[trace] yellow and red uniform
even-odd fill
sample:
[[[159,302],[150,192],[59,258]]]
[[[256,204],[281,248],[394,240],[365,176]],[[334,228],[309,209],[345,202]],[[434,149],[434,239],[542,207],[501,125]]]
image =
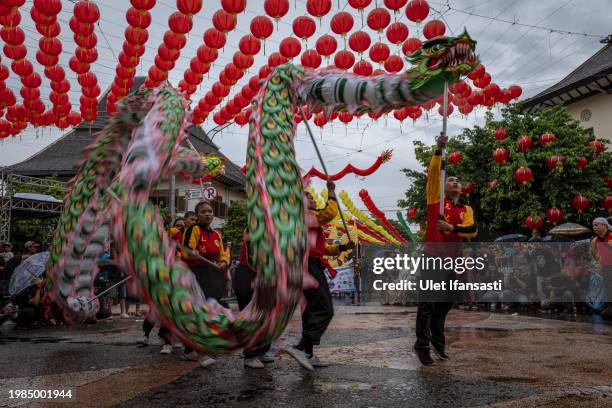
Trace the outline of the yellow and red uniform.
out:
[[[183,244],[188,247],[194,250],[201,256],[215,263],[226,262],[229,266],[230,258],[229,250],[224,249],[222,234],[218,231],[200,224],[197,224],[189,227],[185,233]],[[185,254],[184,258],[187,264],[194,267],[203,266],[207,266],[205,262],[195,257],[191,256]]]
[[[338,207],[336,199],[329,197],[324,208],[319,210],[310,210],[317,219],[317,226],[312,228],[316,234],[316,245],[309,250],[309,257],[318,259],[325,268],[327,268],[332,276],[332,278],[336,276],[336,271],[332,268],[324,257],[326,255],[337,255],[340,253],[339,249],[339,245],[327,245],[324,233],[322,226],[333,220],[338,213]]]
[[[426,242],[459,242],[465,239],[470,239],[475,237],[478,233],[474,218],[473,211],[471,207],[460,202],[456,202],[445,196],[444,211],[444,220],[453,226],[453,231],[439,231],[437,228],[440,212],[439,208],[441,187],[441,167],[442,159],[440,151],[437,150],[431,160],[428,171],[426,191],[427,203],[427,221]]]

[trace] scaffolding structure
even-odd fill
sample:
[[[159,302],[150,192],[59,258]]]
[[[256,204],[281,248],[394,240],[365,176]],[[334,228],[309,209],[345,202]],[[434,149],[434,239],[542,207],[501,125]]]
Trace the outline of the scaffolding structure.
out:
[[[65,182],[27,176],[12,173],[3,168],[0,171],[0,241],[5,241],[10,242],[11,220],[16,216],[20,216],[43,219],[43,230],[42,243],[44,249],[51,241],[53,232],[57,224],[58,219],[62,211],[62,202],[47,201],[15,196],[17,187],[22,192],[27,192],[30,188],[33,192],[37,192],[52,189],[63,193],[67,192],[67,186]]]

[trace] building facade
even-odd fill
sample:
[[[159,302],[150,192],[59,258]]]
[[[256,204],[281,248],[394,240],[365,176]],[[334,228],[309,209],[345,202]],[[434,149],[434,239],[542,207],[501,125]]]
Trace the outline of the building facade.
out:
[[[559,82],[531,98],[526,100],[522,104],[523,111],[532,112],[544,107],[563,104],[574,119],[578,120],[586,132],[597,138],[604,138],[612,142],[612,34],[602,41],[605,45],[595,54]]]

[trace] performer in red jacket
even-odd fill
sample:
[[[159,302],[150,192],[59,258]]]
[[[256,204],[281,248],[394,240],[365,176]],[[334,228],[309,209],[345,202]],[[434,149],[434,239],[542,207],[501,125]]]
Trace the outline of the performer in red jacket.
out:
[[[428,169],[426,192],[427,202],[427,218],[426,243],[434,244],[425,247],[426,256],[462,256],[460,247],[453,248],[452,243],[459,243],[465,239],[474,238],[477,234],[477,229],[472,208],[461,202],[462,186],[458,178],[454,176],[448,176],[445,181],[444,216],[440,215],[441,173],[443,162],[442,151],[448,140],[447,135],[441,135],[437,141],[437,146]],[[430,354],[430,344],[441,359],[448,359],[445,349],[445,340],[444,331],[445,319],[452,306],[452,296],[447,292],[420,294],[416,322],[416,342],[414,346],[414,350],[422,364],[427,365],[435,364]],[[433,271],[421,271],[421,280],[447,281],[457,276],[453,271],[437,270]],[[443,243],[447,244],[442,248]]]

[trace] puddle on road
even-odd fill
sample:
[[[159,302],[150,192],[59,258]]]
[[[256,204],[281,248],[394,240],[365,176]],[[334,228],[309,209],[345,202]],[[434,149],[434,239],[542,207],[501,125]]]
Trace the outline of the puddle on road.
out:
[[[323,392],[327,392],[337,390],[364,391],[370,391],[379,389],[379,384],[372,384],[360,382],[346,382],[340,381],[336,382],[315,380],[313,384],[315,391]]]

